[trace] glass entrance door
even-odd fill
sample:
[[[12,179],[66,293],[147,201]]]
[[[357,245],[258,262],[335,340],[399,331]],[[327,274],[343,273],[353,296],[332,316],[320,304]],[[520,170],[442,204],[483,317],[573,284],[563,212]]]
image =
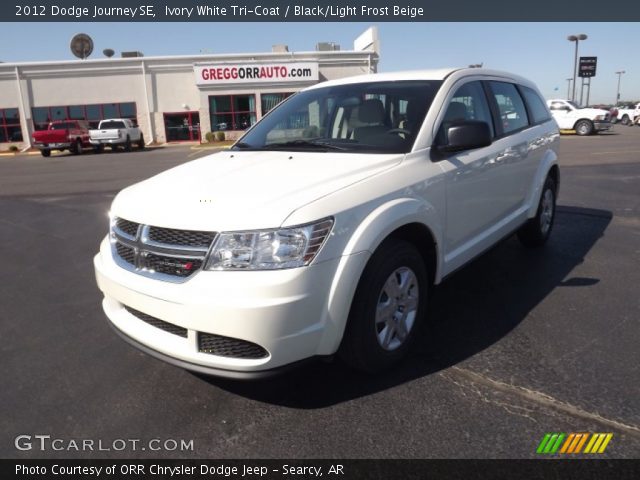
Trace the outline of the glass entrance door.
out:
[[[194,141],[200,141],[200,129],[199,112],[180,112],[178,113],[164,113],[164,118],[166,141],[169,142]]]

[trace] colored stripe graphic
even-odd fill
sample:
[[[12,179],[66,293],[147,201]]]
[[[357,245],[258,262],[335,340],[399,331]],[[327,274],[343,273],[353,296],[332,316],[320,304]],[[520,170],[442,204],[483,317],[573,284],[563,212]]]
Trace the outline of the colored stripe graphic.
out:
[[[550,432],[549,434],[548,432],[543,438],[538,447],[536,452],[539,454],[543,453],[545,447],[551,436]]]
[[[563,433],[546,433],[535,451],[539,454],[578,454],[582,453],[589,454],[599,454],[604,453],[613,436],[613,433],[571,433],[567,434]]]
[[[591,438],[587,445],[586,450],[585,448],[585,453],[591,453],[591,451],[592,447],[597,439],[597,434],[593,434]]]
[[[561,453],[563,454],[566,453],[569,447],[573,441],[575,437],[576,434],[575,433],[571,433],[566,440],[560,452]]]
[[[563,441],[566,436],[566,433],[546,433],[539,445],[537,449],[537,453],[546,454],[555,454],[561,446]]]
[[[597,453],[601,454],[602,452],[603,454],[607,446],[611,439],[612,439],[613,435],[612,433],[607,433],[605,439],[601,445],[600,448]]]
[[[593,436],[584,452],[592,454],[596,453],[600,454],[604,452],[607,446],[612,438],[613,434],[609,433],[598,433],[593,435]]]
[[[560,446],[566,435],[567,434],[561,433],[558,437],[555,443],[551,449],[550,452],[551,454],[555,454],[560,447]]]
[[[575,449],[574,453],[580,453],[584,444],[589,436],[589,434],[588,433],[584,433],[583,435],[582,433],[582,437]]]

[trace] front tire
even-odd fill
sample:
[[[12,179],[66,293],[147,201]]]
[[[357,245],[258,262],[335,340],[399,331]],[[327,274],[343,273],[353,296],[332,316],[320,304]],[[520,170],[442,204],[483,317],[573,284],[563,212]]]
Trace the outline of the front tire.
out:
[[[406,356],[416,337],[419,326],[425,317],[428,291],[428,276],[424,261],[418,250],[411,243],[401,240],[387,239],[376,251],[369,261],[360,279],[352,305],[347,325],[339,353],[345,362],[356,369],[370,373],[375,373],[388,369]]]
[[[629,119],[628,115],[625,114],[622,118],[621,120],[621,124],[626,126],[627,125],[630,123],[630,119]]]
[[[574,128],[577,134],[581,136],[587,136],[592,134],[594,130],[593,124],[590,120],[586,120],[582,119],[584,120],[579,120],[576,124]]]
[[[41,155],[44,157],[50,157],[51,153],[51,151],[46,149],[42,149],[44,150],[41,150]]]
[[[545,181],[537,210],[536,216],[529,220],[518,230],[517,234],[519,239],[524,246],[531,248],[535,248],[543,246],[547,241],[552,230],[555,218],[557,189],[556,184],[553,178],[549,176]]]

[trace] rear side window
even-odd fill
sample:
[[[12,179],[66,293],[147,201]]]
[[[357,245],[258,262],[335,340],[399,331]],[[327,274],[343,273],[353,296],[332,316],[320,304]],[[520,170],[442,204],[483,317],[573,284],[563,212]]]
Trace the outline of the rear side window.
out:
[[[551,118],[544,102],[535,91],[528,87],[520,86],[521,91],[529,109],[532,119],[532,123],[536,124],[545,122]]]
[[[521,129],[527,127],[529,123],[525,105],[517,89],[514,84],[504,82],[490,81],[489,84],[497,105],[503,132],[507,134]]]

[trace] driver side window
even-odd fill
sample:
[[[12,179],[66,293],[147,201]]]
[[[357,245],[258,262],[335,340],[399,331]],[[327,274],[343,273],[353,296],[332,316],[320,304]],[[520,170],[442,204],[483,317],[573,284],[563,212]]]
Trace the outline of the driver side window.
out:
[[[437,135],[437,143],[444,146],[448,141],[447,134],[448,128],[458,122],[472,120],[486,122],[489,126],[492,138],[494,134],[492,118],[483,87],[479,81],[474,81],[465,84],[456,91],[449,103],[441,125]]]

